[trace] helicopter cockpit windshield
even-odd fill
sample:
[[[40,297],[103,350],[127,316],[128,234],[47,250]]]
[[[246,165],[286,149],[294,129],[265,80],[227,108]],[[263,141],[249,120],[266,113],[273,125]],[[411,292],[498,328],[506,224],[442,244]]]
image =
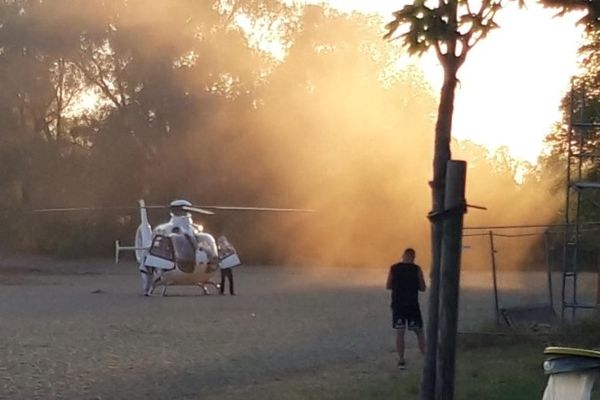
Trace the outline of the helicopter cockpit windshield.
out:
[[[196,261],[196,244],[194,239],[188,235],[176,233],[169,235],[173,248],[174,260],[178,268],[184,272],[191,273],[194,269]]]
[[[164,259],[169,260],[173,260],[174,256],[174,253],[172,244],[168,237],[161,235],[157,235],[154,240],[150,249],[149,253],[154,256]]]

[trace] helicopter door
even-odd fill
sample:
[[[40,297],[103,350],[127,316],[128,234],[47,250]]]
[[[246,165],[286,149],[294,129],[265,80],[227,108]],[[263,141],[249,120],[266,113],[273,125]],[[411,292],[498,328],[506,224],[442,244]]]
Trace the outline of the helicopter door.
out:
[[[196,245],[194,239],[187,235],[181,234],[171,234],[170,237],[173,247],[175,264],[182,272],[189,273],[193,273],[196,261],[195,252]]]
[[[144,265],[155,268],[167,270],[173,269],[175,267],[173,246],[170,238],[162,235],[157,235],[152,242],[149,252],[144,261]]]

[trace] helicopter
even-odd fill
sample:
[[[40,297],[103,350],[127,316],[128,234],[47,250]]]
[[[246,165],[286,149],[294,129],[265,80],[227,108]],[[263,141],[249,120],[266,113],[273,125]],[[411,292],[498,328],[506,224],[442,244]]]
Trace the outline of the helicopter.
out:
[[[166,295],[167,287],[172,286],[190,285],[200,287],[204,294],[210,294],[209,288],[220,289],[219,285],[212,280],[217,270],[236,267],[242,264],[238,254],[233,246],[225,236],[220,236],[216,241],[211,234],[204,232],[203,225],[193,223],[191,214],[215,215],[212,211],[205,209],[281,212],[311,212],[313,210],[273,208],[212,206],[194,207],[188,200],[174,200],[169,204],[170,220],[152,229],[148,219],[147,209],[163,206],[147,206],[143,199],[138,201],[140,213],[140,224],[137,229],[133,246],[121,246],[119,240],[115,241],[115,262],[118,263],[120,252],[124,250],[133,250],[138,263],[142,282],[142,295],[151,296],[157,287],[162,286],[162,296]]]

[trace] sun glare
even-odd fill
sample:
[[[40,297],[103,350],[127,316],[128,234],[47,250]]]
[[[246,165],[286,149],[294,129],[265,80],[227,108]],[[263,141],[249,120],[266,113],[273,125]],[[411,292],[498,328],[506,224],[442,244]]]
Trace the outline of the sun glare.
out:
[[[492,152],[502,146],[508,147],[512,157],[535,163],[543,150],[545,136],[550,132],[552,125],[561,119],[560,103],[569,86],[570,78],[577,70],[577,52],[584,29],[575,25],[581,15],[575,14],[555,18],[556,10],[545,9],[536,4],[530,4],[524,10],[512,5],[498,12],[497,19],[500,27],[473,48],[459,74],[460,83],[456,95],[453,134],[457,139],[467,139],[485,146]],[[309,0],[308,3],[326,4],[345,12],[359,11],[381,14],[385,20],[391,20],[391,13],[409,2],[405,0],[391,0],[372,2],[361,0]],[[439,93],[443,75],[436,56],[432,53],[415,61],[423,70],[425,75],[435,92]]]
[[[520,10],[515,6],[501,11],[498,16],[499,29],[477,45],[472,51],[459,74],[460,85],[457,91],[454,126],[454,137],[475,141],[493,150],[501,146],[507,146],[512,156],[535,164],[543,149],[545,136],[550,132],[552,125],[561,120],[560,103],[570,84],[570,78],[577,72],[577,50],[584,30],[574,26],[579,16],[571,15],[560,18],[553,18],[557,11],[542,9],[534,4],[526,10]],[[440,71],[436,76],[442,76]]]
[[[281,61],[286,57],[286,50],[280,39],[276,34],[277,30],[266,24],[261,24],[262,21],[254,22],[247,16],[242,14],[236,16],[235,22],[245,33],[250,46],[273,56],[276,60]]]
[[[70,107],[66,110],[66,114],[70,116],[76,115],[80,115],[96,111],[100,105],[105,102],[101,97],[95,88],[90,88],[81,92],[73,101]]]

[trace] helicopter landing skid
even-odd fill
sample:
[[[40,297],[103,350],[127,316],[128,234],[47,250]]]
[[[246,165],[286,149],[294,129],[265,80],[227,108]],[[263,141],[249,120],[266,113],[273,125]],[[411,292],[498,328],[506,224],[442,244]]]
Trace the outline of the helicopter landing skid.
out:
[[[202,289],[204,295],[210,295],[211,293],[208,287],[213,287],[218,294],[221,288],[220,284],[208,281],[210,282],[203,282],[205,283],[199,282],[194,284]],[[144,293],[145,296],[149,296],[153,295],[157,287],[156,283],[160,281],[158,279],[148,292]],[[172,285],[163,284],[161,296],[166,296],[167,288]],[[178,286],[177,284],[173,286]]]
[[[219,284],[212,282],[208,281],[210,282],[201,283],[197,283],[198,286],[203,290],[203,294],[208,295],[210,295],[211,294],[209,288],[210,286],[214,287],[217,292],[220,290],[220,284]]]

